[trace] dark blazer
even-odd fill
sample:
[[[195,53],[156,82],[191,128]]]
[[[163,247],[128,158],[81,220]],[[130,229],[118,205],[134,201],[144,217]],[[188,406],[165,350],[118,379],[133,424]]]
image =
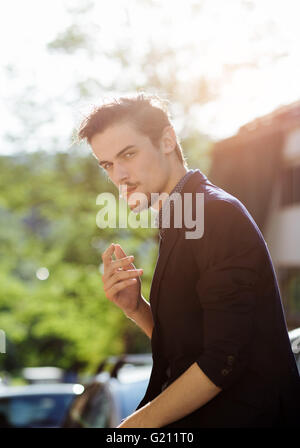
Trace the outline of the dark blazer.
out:
[[[254,220],[245,207],[238,199],[211,183],[200,170],[195,170],[184,186],[182,193],[191,193],[193,200],[193,212],[195,217],[196,192],[204,194],[204,233],[200,239],[185,239],[186,227],[177,228],[171,225],[166,231],[160,246],[150,293],[150,302],[154,323],[151,341],[153,365],[148,387],[144,397],[136,409],[140,408],[160,394],[165,380],[168,386],[191,365],[196,362],[203,371],[222,391],[208,403],[181,419],[169,424],[163,428],[180,427],[223,427],[296,426],[300,413],[299,375],[289,339],[279,289],[268,248],[261,233]],[[169,378],[166,373],[168,366],[171,372]]]

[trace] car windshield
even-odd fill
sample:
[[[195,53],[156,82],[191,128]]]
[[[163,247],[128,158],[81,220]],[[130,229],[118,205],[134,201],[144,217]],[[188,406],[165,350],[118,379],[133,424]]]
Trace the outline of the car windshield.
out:
[[[28,395],[9,397],[4,397],[0,398],[0,427],[57,427],[61,424],[66,412],[72,401],[74,396],[73,394],[39,394],[35,395]]]
[[[147,388],[148,380],[144,380],[146,381],[142,381],[130,384],[123,384],[119,391],[119,396],[121,411],[121,417],[122,419],[134,412],[139,403],[142,399],[144,395]]]

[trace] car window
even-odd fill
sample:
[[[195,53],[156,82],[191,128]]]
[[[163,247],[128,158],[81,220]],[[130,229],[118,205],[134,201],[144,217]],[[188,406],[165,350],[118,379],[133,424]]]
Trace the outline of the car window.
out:
[[[296,353],[298,354],[295,354],[296,361],[299,374],[300,374],[300,353]]]
[[[94,384],[87,386],[83,394],[75,399],[67,415],[67,417],[63,427],[92,428],[109,428],[111,412],[111,399],[107,392],[102,385],[98,383],[94,383]]]
[[[143,398],[148,385],[148,380],[136,382],[133,383],[123,384],[119,391],[119,396],[121,411],[121,417],[122,419],[134,412],[139,403]]]
[[[96,428],[108,428],[110,423],[111,401],[110,397],[104,388],[99,388],[98,392],[88,404],[84,411],[83,415],[83,419],[87,427]]]
[[[68,408],[73,400],[73,394],[46,394],[44,395],[29,395],[9,397],[4,397],[0,399],[0,427],[56,427],[60,425]]]
[[[298,370],[298,371],[300,375],[300,337],[298,336],[291,338],[291,342],[292,350],[294,354]]]
[[[88,404],[88,402],[91,398],[96,392],[98,388],[98,384],[93,384],[85,387],[84,392],[80,396],[76,397],[71,405],[64,421],[61,427],[74,428],[79,428],[85,426],[82,416],[85,408]]]

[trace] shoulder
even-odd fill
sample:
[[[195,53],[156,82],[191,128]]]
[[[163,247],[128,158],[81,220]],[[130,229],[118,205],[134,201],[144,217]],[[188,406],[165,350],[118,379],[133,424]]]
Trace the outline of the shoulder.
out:
[[[187,240],[191,253],[202,273],[218,266],[225,270],[225,265],[233,272],[238,267],[258,273],[264,262],[267,247],[263,237],[255,222],[249,213],[240,201],[221,198],[215,198],[205,202],[204,213],[204,228],[202,237],[198,239]]]
[[[228,224],[228,225],[233,224],[236,222],[243,222],[253,229],[261,238],[262,236],[261,232],[252,215],[243,203],[236,197],[219,187],[209,182],[198,184],[194,192],[199,194],[195,197],[198,202],[202,197],[204,216],[207,222],[216,226]]]
[[[213,246],[220,246],[225,245],[233,249],[235,247],[240,249],[252,247],[259,247],[264,251],[267,247],[263,236],[253,217],[242,202],[237,198],[233,196],[221,189],[208,187],[198,193],[203,193],[202,197],[202,216],[201,216],[203,231],[201,238],[193,240],[189,242],[193,247],[193,249],[199,250],[200,247],[205,252]],[[200,201],[199,197],[195,201]]]
[[[250,244],[258,244],[262,246],[266,245],[262,234],[252,215],[243,203],[236,197],[216,185],[212,184],[206,177],[196,173],[194,180],[186,191],[191,192],[193,198],[191,203],[187,204],[186,210],[193,210],[188,212],[193,215],[195,226],[202,227],[203,231],[199,240],[193,239],[194,243],[201,244],[208,239],[210,244],[218,239],[229,238],[233,244],[237,242],[240,244],[244,241]]]

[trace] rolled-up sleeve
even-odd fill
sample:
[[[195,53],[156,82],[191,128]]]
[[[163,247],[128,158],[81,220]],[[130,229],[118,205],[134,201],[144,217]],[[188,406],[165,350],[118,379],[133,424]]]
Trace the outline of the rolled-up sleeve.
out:
[[[237,381],[247,365],[247,355],[254,329],[254,319],[257,302],[257,284],[262,263],[262,242],[256,225],[243,209],[229,201],[217,200],[210,203],[205,207],[204,234],[202,239],[193,244],[193,253],[199,269],[199,277],[196,284],[197,298],[203,314],[203,350],[196,362],[202,370],[214,384],[223,389],[228,388]]]

